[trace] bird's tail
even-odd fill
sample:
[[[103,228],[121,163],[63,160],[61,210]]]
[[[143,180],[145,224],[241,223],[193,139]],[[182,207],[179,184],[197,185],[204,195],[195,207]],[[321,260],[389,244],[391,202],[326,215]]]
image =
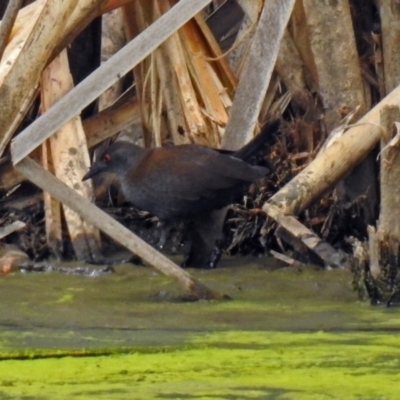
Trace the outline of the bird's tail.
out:
[[[257,157],[260,153],[265,154],[266,147],[271,145],[275,138],[277,133],[279,132],[280,120],[276,119],[267,123],[262,129],[260,133],[256,136],[248,143],[238,150],[231,155],[248,163],[253,164],[252,159]]]

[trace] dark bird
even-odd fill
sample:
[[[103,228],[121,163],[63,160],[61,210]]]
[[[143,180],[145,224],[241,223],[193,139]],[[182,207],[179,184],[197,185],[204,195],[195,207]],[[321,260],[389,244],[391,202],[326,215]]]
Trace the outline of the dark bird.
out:
[[[116,174],[124,197],[137,208],[146,211],[159,218],[166,226],[178,221],[197,221],[199,234],[193,239],[191,252],[185,262],[185,266],[205,266],[197,264],[205,264],[209,267],[214,267],[219,257],[215,261],[208,261],[214,244],[206,244],[206,231],[217,217],[211,213],[233,203],[239,194],[252,183],[271,171],[266,167],[249,165],[252,157],[256,156],[277,130],[279,126],[279,120],[268,124],[259,135],[238,151],[216,150],[204,146],[192,144],[150,149],[140,147],[125,141],[115,142],[103,151],[82,180],[86,180],[100,173],[107,172]],[[203,240],[203,246],[196,250],[196,244]]]

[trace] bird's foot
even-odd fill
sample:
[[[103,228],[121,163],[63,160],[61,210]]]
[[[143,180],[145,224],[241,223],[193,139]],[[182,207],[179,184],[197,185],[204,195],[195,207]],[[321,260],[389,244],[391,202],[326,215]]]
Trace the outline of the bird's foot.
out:
[[[210,254],[206,255],[204,251],[195,251],[197,250],[192,248],[181,264],[181,268],[187,268],[208,269],[212,269],[216,268],[219,261],[222,255],[222,248],[221,244],[217,242],[214,246]]]
[[[208,260],[208,263],[207,268],[212,269],[216,268],[219,261],[222,255],[222,246],[221,244],[217,242],[214,246]]]

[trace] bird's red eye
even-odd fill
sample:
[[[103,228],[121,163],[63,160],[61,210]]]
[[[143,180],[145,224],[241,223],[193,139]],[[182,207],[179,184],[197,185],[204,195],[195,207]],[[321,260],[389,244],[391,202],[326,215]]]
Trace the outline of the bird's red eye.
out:
[[[103,156],[103,159],[105,162],[109,162],[111,159],[110,153],[109,155],[108,153]]]

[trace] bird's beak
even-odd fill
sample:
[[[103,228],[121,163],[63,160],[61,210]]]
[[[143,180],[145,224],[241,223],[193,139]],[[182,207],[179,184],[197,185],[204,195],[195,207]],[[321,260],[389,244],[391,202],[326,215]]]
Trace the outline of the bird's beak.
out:
[[[87,173],[83,176],[82,181],[84,181],[90,179],[96,175],[103,172],[106,168],[106,166],[103,162],[99,162],[99,161],[93,164]]]

